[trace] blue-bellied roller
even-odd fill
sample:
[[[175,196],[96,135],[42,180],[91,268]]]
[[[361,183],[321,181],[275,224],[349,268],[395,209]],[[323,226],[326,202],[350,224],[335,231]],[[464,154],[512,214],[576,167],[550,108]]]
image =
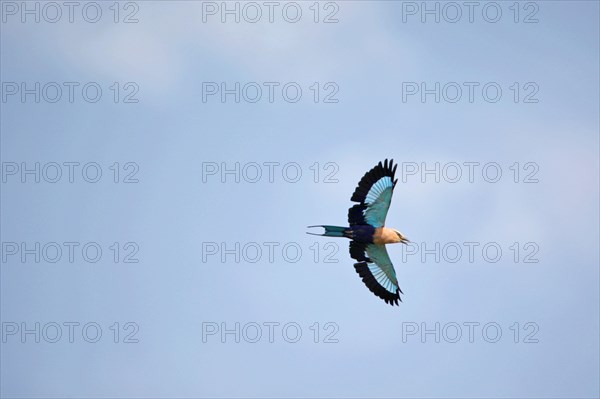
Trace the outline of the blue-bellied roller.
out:
[[[363,176],[352,196],[351,201],[359,203],[350,208],[348,214],[349,227],[325,225],[308,226],[325,228],[324,234],[307,233],[309,234],[333,237],[344,237],[351,239],[349,248],[350,256],[357,261],[354,265],[356,271],[370,291],[391,305],[398,305],[402,291],[399,286],[394,268],[386,249],[386,244],[411,242],[401,232],[384,226],[396,182],[395,175],[397,164],[387,160],[380,162]]]

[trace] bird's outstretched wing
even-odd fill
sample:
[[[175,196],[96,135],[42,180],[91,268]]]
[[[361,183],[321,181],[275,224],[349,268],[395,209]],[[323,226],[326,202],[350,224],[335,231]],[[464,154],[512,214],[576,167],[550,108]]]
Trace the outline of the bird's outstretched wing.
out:
[[[398,301],[401,301],[400,294],[402,292],[399,286],[394,268],[387,251],[384,245],[367,244],[351,241],[350,244],[350,256],[359,262],[354,264],[354,266],[357,272],[369,290],[389,304],[394,305],[398,305]]]
[[[384,226],[387,213],[391,202],[393,191],[397,181],[395,174],[397,166],[393,164],[393,159],[389,161],[386,159],[383,164],[380,162],[363,176],[352,196],[351,201],[360,203],[349,208],[348,219],[350,225],[368,224],[374,227],[380,227]]]

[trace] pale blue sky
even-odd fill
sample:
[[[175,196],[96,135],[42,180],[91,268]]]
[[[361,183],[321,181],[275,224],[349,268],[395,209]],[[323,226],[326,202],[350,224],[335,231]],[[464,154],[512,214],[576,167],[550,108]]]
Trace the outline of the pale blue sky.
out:
[[[103,18],[95,24],[84,21],[76,9],[74,21],[23,23],[2,0],[1,82],[98,82],[104,94],[98,103],[75,102],[21,102],[13,95],[1,104],[1,156],[5,173],[10,163],[97,162],[104,172],[100,182],[90,185],[77,176],[74,183],[22,183],[12,175],[1,185],[2,243],[99,242],[104,256],[95,264],[83,260],[33,263],[11,255],[1,265],[1,319],[4,333],[17,323],[98,323],[104,332],[98,343],[87,343],[78,334],[70,344],[66,326],[58,343],[22,341],[19,334],[6,336],[0,347],[2,397],[599,397],[599,83],[598,2],[547,1],[520,10],[519,20],[534,10],[539,23],[513,23],[512,1],[499,3],[504,13],[498,23],[487,23],[476,10],[474,23],[421,23],[417,15],[402,21],[403,2],[337,2],[336,24],[313,23],[312,1],[299,3],[303,13],[299,23],[289,24],[276,13],[274,23],[222,23],[212,15],[202,22],[202,2],[137,2],[136,24],[113,23],[112,3],[101,3]],[[362,174],[385,157],[414,163],[497,162],[503,169],[503,179],[494,185],[479,179],[454,183],[413,180],[398,184],[387,222],[417,243],[498,242],[504,252],[500,261],[423,262],[415,255],[402,262],[401,247],[389,248],[404,295],[401,307],[391,307],[371,294],[356,275],[344,241],[338,241],[337,263],[324,263],[327,240],[305,235],[307,224],[345,224],[350,196]],[[300,102],[202,102],[202,82],[298,82],[304,94]],[[500,101],[490,104],[478,96],[473,103],[402,101],[402,82],[497,82],[504,91]],[[217,177],[202,181],[202,163],[298,162],[304,175],[297,184],[282,180],[222,184]],[[213,256],[202,262],[202,242],[251,243],[279,242],[274,263],[264,255],[254,263]],[[263,338],[257,343],[202,335],[203,323],[233,326],[262,325]],[[415,323],[433,326],[463,325],[463,337],[456,344],[417,335],[402,339],[402,331]],[[287,343],[278,329],[272,343],[267,340],[267,322],[298,323],[303,333],[298,343]],[[466,338],[468,322],[498,323],[503,333],[498,343],[487,343],[478,329],[472,343]],[[512,183],[511,164],[537,163],[539,184]],[[313,103],[310,87],[314,82],[338,84],[337,103]],[[113,103],[111,83],[135,82],[139,88],[134,104]],[[535,242],[539,263],[514,263],[510,245]],[[138,263],[114,263],[112,243],[136,242]],[[538,103],[513,102],[511,84],[536,83]],[[113,183],[111,165],[119,161],[123,179],[125,162],[136,162],[136,184]],[[136,322],[138,343],[113,343],[112,324],[120,323],[122,341],[125,322]],[[286,243],[297,243],[304,253],[298,262],[285,261],[280,250]],[[322,183],[327,162],[337,164],[336,183]],[[523,343],[527,321],[537,324],[536,343]],[[326,322],[335,323],[337,343],[324,343]],[[315,161],[323,172],[318,183],[311,181]],[[514,343],[513,324],[520,323],[519,343]],[[320,18],[336,9],[320,4]],[[316,263],[311,248],[317,241],[321,252]],[[319,322],[318,344],[313,342],[314,323]],[[120,12],[119,19],[136,9],[132,6]],[[120,259],[130,250],[121,248]]]

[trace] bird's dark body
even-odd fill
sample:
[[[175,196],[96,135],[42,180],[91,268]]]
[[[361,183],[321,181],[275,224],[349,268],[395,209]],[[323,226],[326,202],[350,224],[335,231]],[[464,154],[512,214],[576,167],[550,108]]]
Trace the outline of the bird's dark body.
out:
[[[375,227],[368,225],[355,225],[348,228],[350,232],[350,236],[348,237],[355,241],[362,243],[373,244],[373,239],[375,232]]]

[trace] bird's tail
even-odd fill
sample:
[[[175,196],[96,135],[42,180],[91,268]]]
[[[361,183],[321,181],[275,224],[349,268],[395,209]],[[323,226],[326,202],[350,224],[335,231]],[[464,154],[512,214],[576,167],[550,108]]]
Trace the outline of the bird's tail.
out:
[[[323,236],[334,237],[349,237],[350,231],[349,227],[345,227],[326,225],[317,225],[313,226],[308,226],[308,228],[321,227],[325,229],[324,234],[319,234],[307,232],[307,234]]]

